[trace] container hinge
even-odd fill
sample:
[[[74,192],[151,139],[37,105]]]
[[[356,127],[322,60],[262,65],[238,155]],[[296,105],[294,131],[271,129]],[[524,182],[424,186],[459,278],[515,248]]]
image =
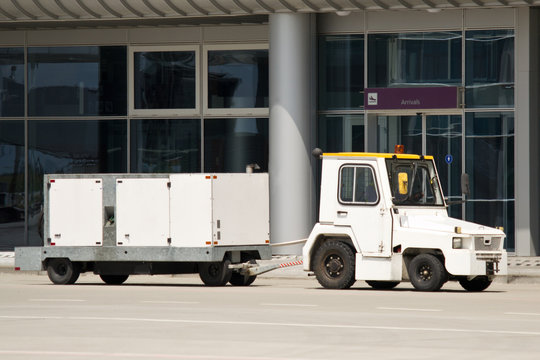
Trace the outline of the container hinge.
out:
[[[171,188],[171,182],[167,182],[167,187],[170,188]]]
[[[167,243],[170,245],[172,243],[172,239],[170,238],[171,237],[167,238]]]

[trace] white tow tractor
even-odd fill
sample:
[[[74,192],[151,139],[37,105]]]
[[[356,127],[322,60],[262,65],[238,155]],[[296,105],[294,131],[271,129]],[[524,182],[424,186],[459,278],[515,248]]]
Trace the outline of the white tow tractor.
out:
[[[313,155],[322,158],[322,167],[319,220],[314,227],[303,249],[304,270],[314,272],[317,279],[324,288],[348,289],[357,280],[364,280],[375,289],[390,289],[408,279],[418,291],[438,291],[448,280],[457,280],[467,291],[481,291],[488,288],[495,276],[507,274],[507,254],[503,247],[505,235],[502,230],[448,217],[447,207],[432,156],[401,154],[357,153],[324,153],[316,148]],[[465,179],[461,185],[469,185]]]

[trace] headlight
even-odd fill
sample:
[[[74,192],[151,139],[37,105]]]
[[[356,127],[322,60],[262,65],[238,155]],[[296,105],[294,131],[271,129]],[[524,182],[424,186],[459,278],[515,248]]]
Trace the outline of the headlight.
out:
[[[452,248],[455,249],[461,249],[463,244],[462,239],[463,238],[459,238],[455,237],[452,240]]]

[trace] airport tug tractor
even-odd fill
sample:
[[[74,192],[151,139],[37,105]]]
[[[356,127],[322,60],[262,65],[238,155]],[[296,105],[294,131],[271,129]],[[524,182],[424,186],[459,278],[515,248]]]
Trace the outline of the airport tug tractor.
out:
[[[303,249],[304,271],[313,271],[319,283],[325,288],[342,289],[351,287],[356,280],[363,280],[376,289],[392,289],[402,281],[410,281],[417,291],[438,291],[448,280],[458,281],[467,291],[482,291],[489,287],[495,276],[507,275],[507,254],[503,247],[505,235],[501,228],[494,228],[456,219],[449,217],[440,182],[432,156],[413,155],[400,153],[391,154],[373,153],[324,153],[316,148],[312,154],[322,159],[319,221],[315,225]],[[468,178],[465,173],[462,177],[462,190],[466,195],[468,188]]]

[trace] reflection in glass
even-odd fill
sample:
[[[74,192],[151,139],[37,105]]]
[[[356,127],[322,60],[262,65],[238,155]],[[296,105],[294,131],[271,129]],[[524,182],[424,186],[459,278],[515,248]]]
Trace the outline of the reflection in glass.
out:
[[[225,50],[221,51],[208,51],[208,108],[263,108],[268,107],[269,101],[268,53],[268,50]]]
[[[365,150],[364,145],[364,136],[365,132],[364,119],[364,115],[321,115],[319,121],[319,147],[325,152],[362,152]]]
[[[493,227],[502,226],[506,235],[505,248],[510,251],[515,250],[515,238],[514,234],[515,228],[515,200],[510,201],[466,201],[466,220]]]
[[[412,154],[422,154],[422,119],[420,115],[414,116],[377,116],[377,152],[392,153],[394,152],[395,145],[404,145],[405,149],[405,153]]]
[[[23,48],[0,48],[0,116],[6,117],[11,116],[24,116],[24,53]]]
[[[357,109],[363,107],[364,103],[364,35],[326,35],[319,38],[319,110]]]
[[[466,101],[466,106],[470,108],[474,107],[478,108],[493,107],[514,107],[514,46],[515,38],[513,30],[483,30],[481,31],[467,31],[466,36]]]
[[[132,119],[131,124],[131,171],[137,173],[170,173],[201,172],[201,121],[197,119],[162,119],[136,120]]]
[[[416,33],[384,34],[369,34],[368,39],[368,87],[442,86],[447,85],[457,86],[461,84],[462,42],[462,32],[450,31],[444,32]]]
[[[461,189],[462,157],[462,117],[459,115],[428,115],[426,118],[426,155],[433,155],[440,179],[444,195],[451,201],[462,200]],[[449,215],[456,218],[462,218],[462,204],[449,205]],[[445,157],[450,156],[448,160]]]
[[[104,115],[125,115],[127,111],[127,74],[126,47],[120,46],[90,46],[86,47],[34,47],[28,48],[28,104],[30,116],[81,116]]]
[[[466,171],[470,176],[470,199],[467,204],[466,213],[467,219],[491,226],[505,226],[505,231],[508,237],[508,246],[513,246],[514,236],[514,224],[511,218],[515,201],[514,194],[514,112],[503,112],[501,113],[467,113],[465,126],[466,144]],[[489,204],[494,206],[488,213],[495,216],[487,219],[478,211],[482,206],[489,208]],[[485,205],[479,204],[471,204],[482,201]],[[473,213],[469,213],[469,209],[473,209]]]
[[[8,250],[12,251],[15,246],[20,246],[25,244],[24,237],[24,160],[25,155],[24,144],[24,120],[4,120],[0,122],[0,251],[4,250]]]
[[[194,109],[196,106],[196,58],[195,51],[157,51],[153,52],[134,52],[134,109]]]
[[[252,164],[257,164],[261,169],[257,171],[268,172],[268,118],[233,118],[231,119],[205,119],[204,124],[204,172],[233,172],[242,173],[246,171],[246,166]]]
[[[34,245],[41,244],[37,228],[43,204],[43,174],[97,173],[121,173],[127,171],[127,126],[125,120],[29,120],[28,125],[28,180],[29,184],[28,205],[29,242]]]

